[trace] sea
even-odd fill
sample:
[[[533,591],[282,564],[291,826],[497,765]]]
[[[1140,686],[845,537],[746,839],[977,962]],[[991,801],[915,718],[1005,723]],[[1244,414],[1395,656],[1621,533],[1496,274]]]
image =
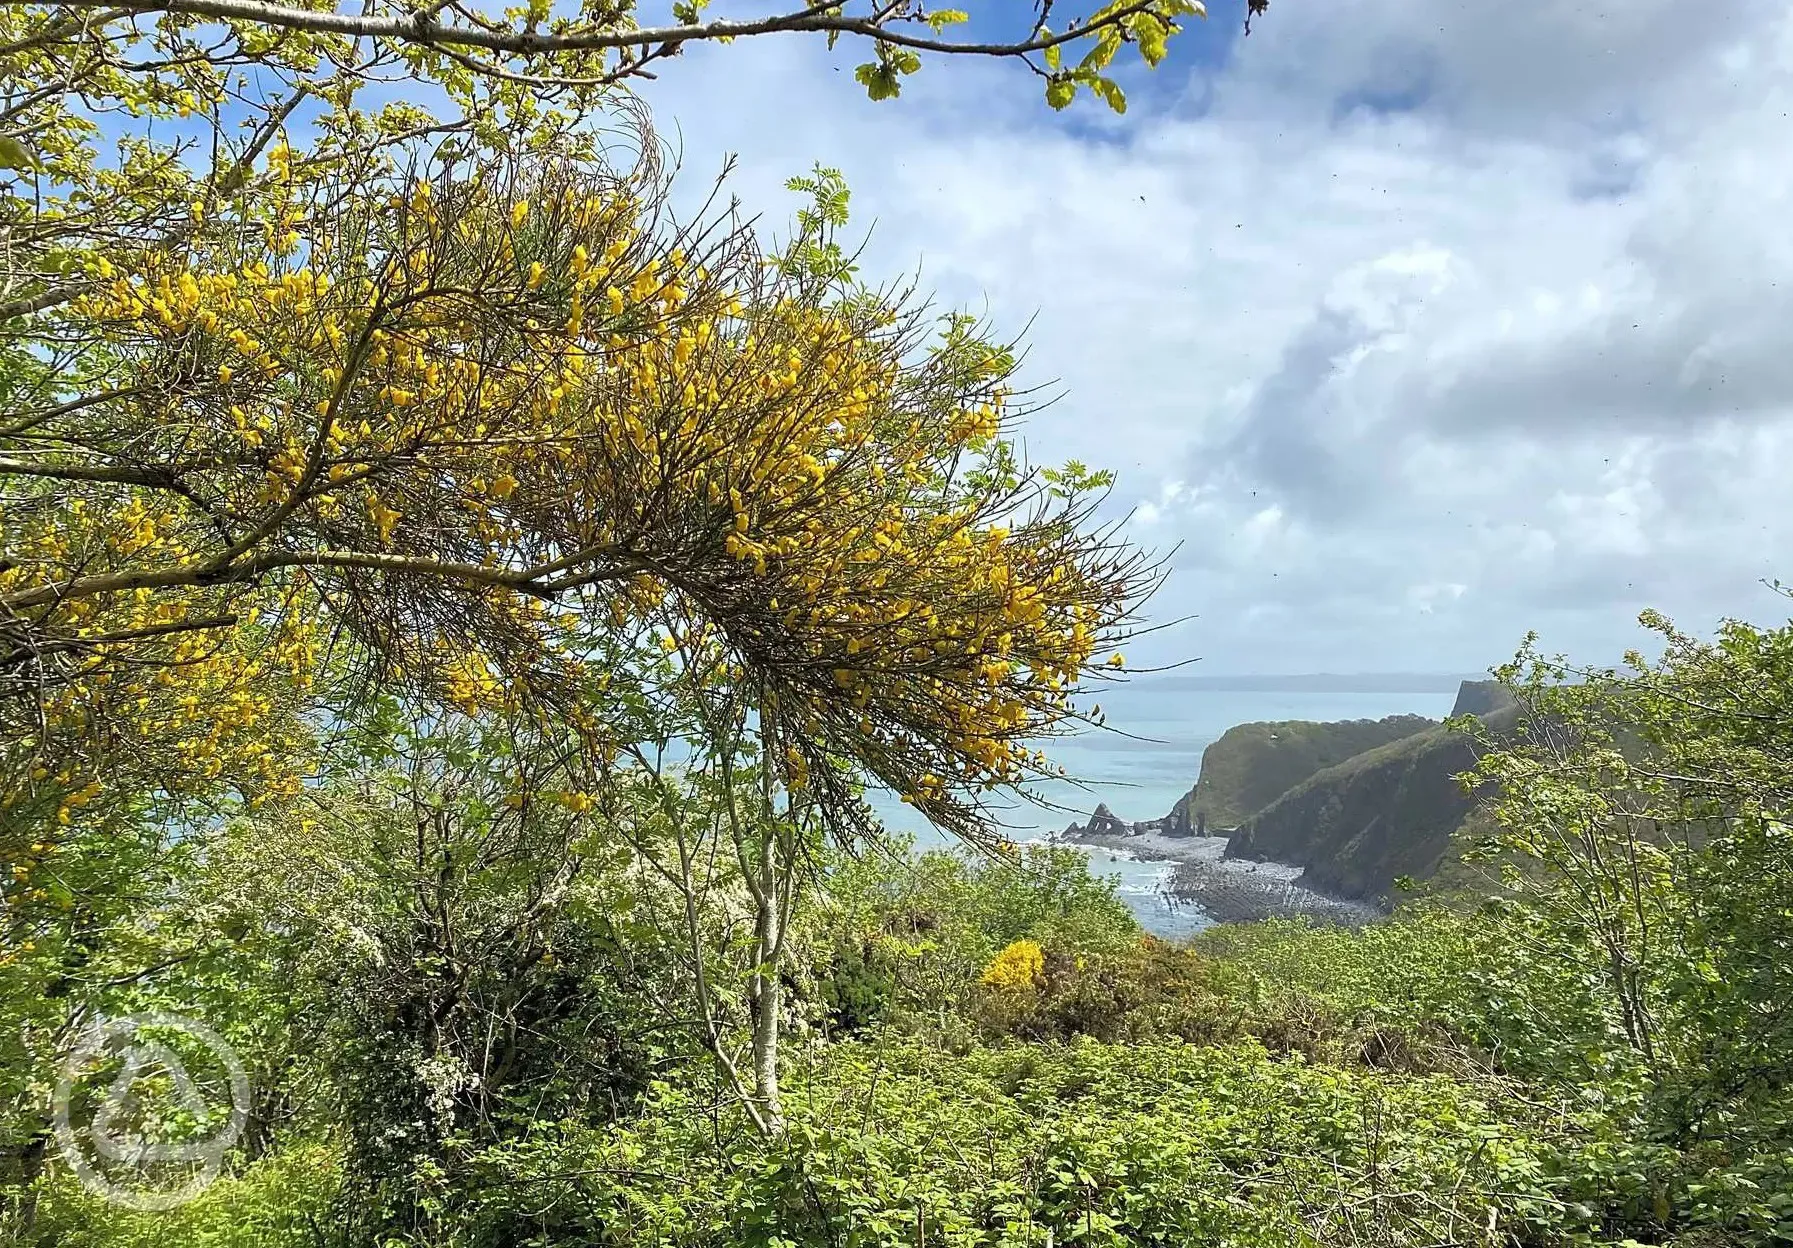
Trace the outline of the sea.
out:
[[[1106,726],[1040,743],[1054,763],[1065,767],[1068,777],[1035,786],[1032,798],[1007,798],[997,809],[1005,834],[1019,843],[1041,842],[1073,822],[1085,823],[1098,804],[1106,804],[1118,818],[1130,822],[1162,817],[1196,783],[1202,751],[1229,728],[1247,722],[1290,720],[1335,721],[1415,714],[1442,720],[1451,712],[1460,681],[1475,676],[1398,674],[1389,676],[1239,677],[1140,676],[1106,690],[1098,700]],[[1164,892],[1175,864],[1143,861],[1101,847],[1079,846],[1099,873],[1115,879],[1117,890],[1146,930],[1171,940],[1188,936],[1212,923],[1211,918],[1190,905],[1172,902]],[[919,849],[948,845],[950,840],[890,792],[873,792],[869,798],[889,829],[911,835]]]

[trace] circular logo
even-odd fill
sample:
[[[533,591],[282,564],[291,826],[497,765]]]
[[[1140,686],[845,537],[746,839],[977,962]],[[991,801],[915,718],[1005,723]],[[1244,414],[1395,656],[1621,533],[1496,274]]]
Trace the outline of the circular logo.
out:
[[[62,1154],[85,1189],[116,1203],[140,1210],[165,1210],[193,1199],[220,1174],[224,1156],[240,1136],[247,1121],[250,1096],[249,1082],[235,1051],[211,1029],[186,1017],[164,1013],[147,1013],[102,1020],[89,1029],[64,1064],[53,1098],[53,1128]]]

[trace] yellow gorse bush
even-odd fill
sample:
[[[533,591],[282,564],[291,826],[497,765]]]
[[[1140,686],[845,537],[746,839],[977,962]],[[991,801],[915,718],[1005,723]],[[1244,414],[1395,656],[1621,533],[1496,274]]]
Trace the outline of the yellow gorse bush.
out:
[[[463,711],[531,708],[606,744],[592,657],[612,639],[655,627],[685,672],[748,691],[783,782],[848,797],[839,761],[856,763],[952,830],[980,832],[977,792],[1042,774],[1045,758],[1025,744],[1072,717],[1071,694],[1116,638],[1149,574],[1136,553],[1090,527],[1080,479],[1018,472],[1000,435],[1012,401],[1012,358],[954,319],[938,322],[897,294],[857,291],[835,274],[770,258],[736,225],[667,226],[658,176],[538,153],[526,174],[497,154],[481,169],[373,177],[352,198],[301,177],[280,147],[254,214],[290,225],[298,243],[213,207],[184,251],[143,255],[129,268],[94,256],[95,289],[56,310],[55,333],[89,343],[105,367],[54,379],[21,450],[0,466],[28,489],[9,497],[0,547],[0,630],[29,671],[0,712],[34,758],[63,730],[177,743],[181,778],[228,776],[290,787],[268,742],[275,700],[299,704],[325,645],[338,663],[380,671]]]
[[[23,3],[0,9],[0,76],[16,87],[0,162],[0,679],[0,822],[24,831],[98,780],[97,806],[154,794],[291,793],[306,766],[306,718],[333,699],[398,687],[466,712],[498,707],[580,732],[603,758],[609,713],[593,682],[650,631],[684,673],[740,691],[782,782],[851,806],[850,772],[868,773],[958,832],[987,830],[977,793],[1041,773],[1045,761],[1025,744],[1062,724],[1070,691],[1149,577],[1123,548],[1088,530],[1085,472],[1051,484],[1016,472],[1001,432],[1014,411],[1009,359],[955,323],[935,342],[922,308],[787,258],[840,256],[819,237],[772,257],[729,215],[669,225],[657,144],[628,86],[691,39],[725,41],[782,25],[717,23],[677,5],[678,39],[640,28],[628,2],[539,30],[537,11],[416,22],[275,8],[238,19]],[[1155,0],[1068,16],[1058,36],[1018,9],[1004,45],[954,39],[951,11],[793,12],[792,26],[871,47],[858,79],[875,99],[894,95],[925,52],[1047,58],[1053,107],[1084,87],[1122,106],[1106,67],[1129,41],[1154,65],[1194,3]],[[431,111],[405,100],[363,106],[365,85],[395,76],[430,84]]]
[[[1044,973],[1044,953],[1040,945],[1030,940],[1022,939],[1011,943],[996,954],[983,970],[980,981],[983,985],[1005,991],[1017,991],[1035,988],[1042,981]]]

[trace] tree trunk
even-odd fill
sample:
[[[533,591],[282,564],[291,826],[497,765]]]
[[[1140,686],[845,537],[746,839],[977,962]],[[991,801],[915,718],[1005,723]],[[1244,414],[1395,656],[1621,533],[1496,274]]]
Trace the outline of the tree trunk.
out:
[[[36,1115],[38,1121],[24,1143],[16,1149],[8,1159],[5,1178],[16,1184],[16,1203],[0,1197],[0,1227],[10,1223],[13,1231],[23,1239],[35,1228],[39,1194],[35,1184],[45,1169],[52,1135],[52,1126],[45,1115]]]
[[[752,890],[755,904],[755,947],[756,965],[751,993],[754,1008],[752,1044],[754,1084],[768,1130],[776,1132],[783,1128],[778,1066],[779,1020],[782,1002],[780,971],[783,944],[785,909],[782,902],[788,881],[780,881],[776,837],[768,832],[759,846],[757,887]]]

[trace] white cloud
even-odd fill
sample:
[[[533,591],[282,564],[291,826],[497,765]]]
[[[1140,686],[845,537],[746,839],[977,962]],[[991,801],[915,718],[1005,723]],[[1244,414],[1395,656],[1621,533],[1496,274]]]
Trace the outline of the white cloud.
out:
[[[799,40],[695,51],[651,98],[662,119],[678,118],[692,188],[732,149],[743,157],[735,187],[749,210],[779,221],[793,205],[781,181],[819,159],[847,172],[859,221],[877,223],[865,267],[879,276],[922,268],[923,283],[1017,331],[1031,318],[1029,375],[1062,382],[1063,398],[1029,423],[1025,444],[1036,460],[1082,459],[1120,471],[1118,498],[1143,540],[1180,547],[1155,615],[1200,617],[1155,641],[1158,659],[1201,653],[1209,670],[1481,666],[1507,656],[1528,627],[1591,658],[1611,658],[1633,641],[1635,611],[1653,604],[1698,627],[1724,614],[1764,615],[1783,604],[1756,586],[1793,546],[1793,521],[1782,501],[1793,455],[1793,211],[1793,20],[1765,0],[1741,0],[1713,15],[1661,0],[1608,4],[1346,0],[1280,7],[1174,103],[1136,107],[1121,124],[1063,126],[1043,110],[1026,76],[995,65],[929,65],[897,103],[871,106],[854,89],[850,59],[831,60]]]
[[[1183,500],[1193,500],[1193,494],[1180,479],[1162,482],[1156,497],[1142,500],[1134,508],[1130,516],[1131,524],[1137,529],[1148,529],[1156,525]]]

